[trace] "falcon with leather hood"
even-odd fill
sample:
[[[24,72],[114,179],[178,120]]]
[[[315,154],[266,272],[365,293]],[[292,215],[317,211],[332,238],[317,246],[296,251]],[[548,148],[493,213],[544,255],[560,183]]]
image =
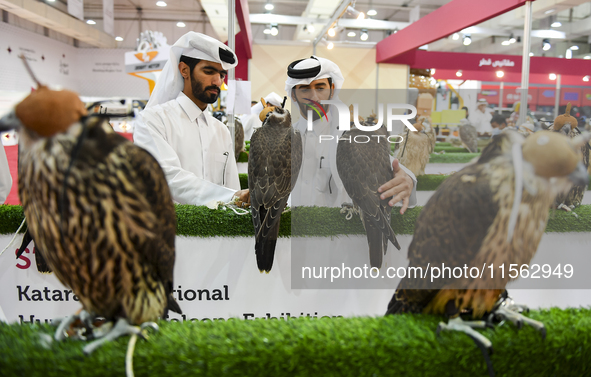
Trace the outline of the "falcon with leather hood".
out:
[[[0,121],[0,128],[18,128],[20,135],[19,192],[30,233],[50,267],[60,281],[77,295],[84,309],[80,315],[71,316],[60,324],[55,335],[56,340],[65,339],[73,330],[69,327],[80,318],[85,329],[90,329],[95,318],[102,317],[117,324],[106,333],[107,323],[101,326],[102,338],[86,346],[83,351],[90,353],[104,342],[125,334],[140,334],[140,327],[133,326],[152,322],[165,316],[169,309],[181,314],[181,309],[172,296],[175,253],[176,214],[165,177],[156,160],[148,153],[116,133],[102,115],[87,116],[87,111],[75,92],[66,91],[53,91],[42,85],[16,106],[15,110]],[[85,337],[100,337],[96,331],[91,334],[87,330]]]
[[[492,265],[529,264],[536,252],[548,220],[550,206],[558,194],[567,192],[573,185],[585,183],[589,179],[580,156],[580,146],[589,141],[591,134],[573,139],[548,131],[541,131],[525,138],[513,131],[507,131],[495,137],[493,145],[484,149],[481,159],[447,178],[424,207],[417,220],[414,236],[408,251],[409,266],[424,269],[429,266],[464,267],[480,269]],[[503,304],[502,296],[511,277],[495,272],[494,278],[486,273],[480,278],[464,277],[456,280],[447,275],[431,284],[429,279],[414,279],[407,277],[401,280],[388,306],[387,314],[406,313],[428,313],[449,316],[449,323],[440,323],[438,330],[452,330],[466,332],[482,350],[491,374],[493,368],[488,355],[492,348],[491,341],[472,329],[486,326],[484,321],[465,322],[460,317],[461,312],[470,311],[474,319],[482,318],[487,313],[499,315],[515,323],[526,323],[535,327],[545,335],[545,328],[542,324],[512,311]]]

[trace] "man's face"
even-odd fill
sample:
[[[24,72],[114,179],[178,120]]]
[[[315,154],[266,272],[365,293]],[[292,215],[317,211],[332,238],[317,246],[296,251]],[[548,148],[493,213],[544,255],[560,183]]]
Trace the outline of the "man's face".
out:
[[[479,104],[478,107],[479,110],[483,113],[485,112],[486,104]]]
[[[332,98],[334,91],[334,84],[330,85],[327,78],[312,81],[309,85],[296,85],[293,91],[293,100],[297,103],[300,110],[300,113],[306,120],[309,107],[307,104],[313,104],[312,101],[317,102],[324,100],[328,100]],[[312,111],[314,121],[320,118],[318,114],[314,111]],[[328,111],[328,105],[322,105],[325,111]]]
[[[214,103],[218,99],[220,92],[220,88],[227,73],[227,71],[223,69],[220,63],[203,60],[201,60],[195,67],[191,76],[191,85],[192,93],[195,98],[196,99],[204,104]]]

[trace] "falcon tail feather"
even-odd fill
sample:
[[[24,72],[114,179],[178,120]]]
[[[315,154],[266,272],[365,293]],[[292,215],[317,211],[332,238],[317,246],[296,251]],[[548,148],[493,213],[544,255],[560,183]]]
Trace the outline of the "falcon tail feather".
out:
[[[257,266],[260,272],[270,272],[273,264],[276,245],[279,229],[279,222],[277,222],[273,228],[269,229],[268,233],[266,237],[261,237],[256,240],[255,247],[255,251],[257,262]]]
[[[52,273],[53,271],[49,265],[48,264],[42,253],[37,246],[35,246],[34,250],[37,269],[40,273]]]

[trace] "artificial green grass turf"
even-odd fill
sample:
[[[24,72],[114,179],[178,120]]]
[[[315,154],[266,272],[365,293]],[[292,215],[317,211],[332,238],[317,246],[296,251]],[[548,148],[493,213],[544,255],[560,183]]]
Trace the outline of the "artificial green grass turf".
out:
[[[245,152],[241,152],[238,157],[237,163],[247,163],[248,161],[248,153]]]
[[[244,173],[240,173],[239,176],[239,178],[241,189],[247,189],[248,187],[248,175]]]
[[[363,235],[365,231],[358,216],[353,216],[351,220],[346,220],[345,214],[340,213],[340,208],[316,207],[296,207],[291,210],[282,214],[279,234],[280,238],[294,236],[315,236],[324,237],[344,235]],[[204,206],[176,205],[177,217],[177,235],[182,236],[205,237],[250,237],[254,235],[251,215],[237,215],[230,210],[212,210]],[[573,211],[578,214],[578,218],[565,211],[552,211],[545,232],[591,232],[591,205],[581,205]],[[404,215],[399,215],[399,209],[394,208],[392,212],[391,223],[396,234],[414,234],[415,224],[422,207],[409,208]],[[21,206],[0,205],[0,234],[11,234],[15,232],[22,221],[24,215]]]
[[[475,157],[479,157],[481,153],[467,153],[463,152],[461,153],[447,153],[438,155],[436,154],[431,154],[430,156],[429,163],[468,163],[472,161]]]
[[[330,318],[316,319],[302,318],[286,320],[239,320],[196,322],[160,322],[160,332],[150,336],[149,341],[137,340],[133,363],[135,376],[306,376],[455,376],[486,376],[486,368],[481,352],[466,334],[447,332],[436,335],[437,324],[445,318],[428,315],[398,315],[385,317]],[[528,316],[546,324],[547,338],[543,340],[538,332],[526,325],[519,331],[508,322],[491,330],[476,330],[492,340],[494,352],[491,357],[497,376],[587,376],[591,374],[591,309],[558,309],[531,311]],[[125,354],[129,337],[124,337],[104,346],[87,358],[82,352],[84,342],[68,340],[52,344],[48,350],[39,346],[39,333],[53,334],[55,328],[48,325],[0,325],[0,370],[3,376],[53,377],[64,376],[124,376]]]
[[[417,186],[416,191],[435,191],[444,180],[449,177],[449,175],[437,174],[431,175],[424,175],[416,177],[417,179]]]
[[[448,177],[448,175],[436,174],[431,175],[424,175],[417,177],[417,191],[432,191],[436,190],[439,185]],[[248,174],[239,174],[241,189],[245,189],[248,188]]]
[[[438,152],[445,151],[445,153],[469,153],[469,151],[465,148],[461,147],[449,146],[436,146],[434,149],[435,152]],[[481,152],[480,149],[479,152]]]

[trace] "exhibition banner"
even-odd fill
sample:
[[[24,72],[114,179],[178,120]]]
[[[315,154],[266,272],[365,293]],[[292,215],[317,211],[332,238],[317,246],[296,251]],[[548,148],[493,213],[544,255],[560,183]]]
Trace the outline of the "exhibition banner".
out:
[[[114,36],[114,5],[113,0],[103,0],[103,27],[105,32],[110,35]]]
[[[71,15],[81,20],[84,20],[83,0],[69,0],[67,1],[68,13]]]
[[[395,288],[383,290],[341,290],[291,289],[291,242],[289,238],[278,239],[274,265],[270,273],[260,273],[257,267],[254,249],[254,238],[219,238],[177,237],[173,295],[177,300],[183,312],[182,316],[175,313],[170,314],[169,320],[225,320],[232,317],[247,320],[256,318],[279,319],[285,320],[296,317],[318,317],[379,315],[383,314]],[[41,274],[36,270],[32,243],[19,259],[15,259],[16,245],[7,250],[0,258],[0,306],[8,322],[49,322],[53,319],[70,315],[82,307],[77,298],[70,289],[62,285],[53,274]],[[9,243],[11,236],[4,235],[0,237],[2,248]],[[357,242],[365,243],[365,237],[344,237],[350,240],[358,238]]]

